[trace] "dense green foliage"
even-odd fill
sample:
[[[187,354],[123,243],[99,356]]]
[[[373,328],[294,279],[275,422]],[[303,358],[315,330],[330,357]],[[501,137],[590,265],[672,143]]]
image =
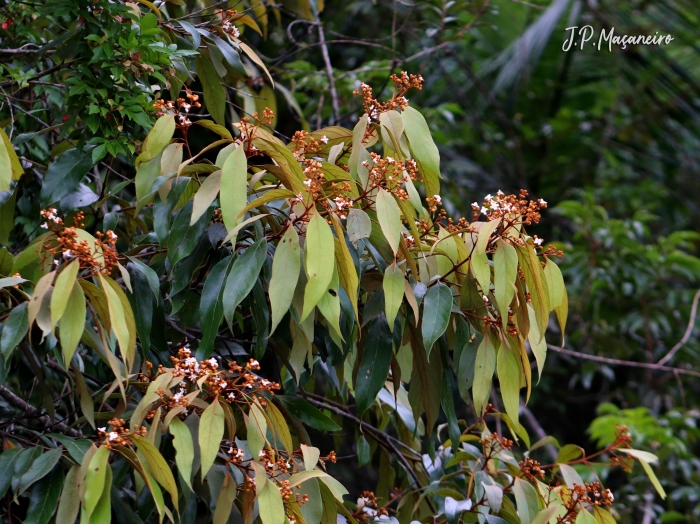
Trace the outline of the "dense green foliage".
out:
[[[697,192],[696,59],[695,30],[700,12],[692,3],[537,1],[319,4],[302,0],[276,5],[173,1],[161,2],[60,1],[0,5],[0,124],[5,134],[0,149],[0,282],[3,286],[0,489],[5,495],[3,519],[32,522],[110,521],[209,521],[322,522],[373,520],[377,507],[389,510],[385,519],[463,522],[612,522],[609,513],[587,503],[579,485],[599,479],[616,493],[612,513],[620,522],[698,521],[697,380],[692,302],[700,273]],[[561,51],[565,26],[588,24],[626,34],[663,32],[674,35],[673,45]],[[481,195],[523,188],[553,205],[539,225],[527,219],[543,205]],[[388,76],[404,69],[424,75],[423,90],[405,93]],[[534,477],[530,455],[548,466],[544,484]],[[651,451],[661,458],[657,472],[669,498],[650,471]],[[196,362],[199,384],[177,376]],[[362,81],[376,88],[370,97],[352,95]],[[502,205],[518,201],[518,213],[500,216]],[[569,308],[564,350],[560,352],[567,294]],[[560,248],[567,253],[557,266],[550,257]],[[527,221],[527,232],[502,221]]]

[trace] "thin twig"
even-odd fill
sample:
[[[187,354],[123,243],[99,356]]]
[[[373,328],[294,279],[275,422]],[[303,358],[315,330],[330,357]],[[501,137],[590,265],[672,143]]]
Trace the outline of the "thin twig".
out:
[[[24,414],[31,418],[36,417],[39,422],[44,426],[54,426],[57,430],[70,436],[78,438],[84,436],[79,432],[69,427],[62,422],[58,422],[54,423],[48,415],[41,415],[39,410],[30,405],[4,386],[0,385],[0,395],[10,404],[16,408],[24,411]]]
[[[316,17],[316,23],[318,28],[319,38],[319,42],[321,46],[322,54],[324,61],[329,82],[330,93],[332,101],[333,114],[333,118],[331,122],[331,125],[339,121],[340,119],[340,113],[339,104],[332,67],[329,56],[328,49],[322,24],[318,15]]]
[[[700,372],[660,365],[655,363],[645,363],[615,359],[582,353],[553,345],[547,344],[548,349],[579,358],[595,361],[612,365],[617,365],[631,367],[635,367],[655,370],[672,372],[696,377],[700,377]]]
[[[675,354],[689,339],[692,334],[695,322],[698,306],[698,302],[700,299],[700,290],[698,290],[695,295],[692,304],[690,317],[688,325],[684,334],[680,341],[675,345],[671,349],[666,355],[657,362],[658,365],[662,365],[669,361]]]

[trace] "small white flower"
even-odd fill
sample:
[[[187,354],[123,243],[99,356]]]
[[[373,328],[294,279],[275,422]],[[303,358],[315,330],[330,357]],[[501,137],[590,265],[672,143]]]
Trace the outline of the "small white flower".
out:
[[[98,431],[103,433],[106,432],[106,427],[102,427],[98,428]]]
[[[44,229],[48,229],[48,224],[46,223],[44,223],[39,226]]]
[[[497,193],[498,196],[504,196],[504,193],[500,190],[498,190]]]
[[[249,383],[247,385],[246,383],[246,388],[251,389],[253,388],[253,385]]]
[[[119,436],[120,435],[116,432],[113,431],[109,433],[109,440],[112,441],[116,440]]]
[[[173,395],[173,399],[175,402],[179,402],[182,398],[184,396],[180,393],[175,393],[177,394]]]
[[[274,463],[273,463],[269,461],[267,462],[267,466],[268,468],[272,468],[274,467]]]
[[[253,360],[250,362],[251,366],[255,367],[259,366],[259,362],[257,360]]]
[[[261,382],[262,386],[265,387],[269,386],[271,383],[270,381],[266,379],[262,379]]]
[[[537,239],[534,239],[534,244],[538,246],[541,246],[543,242],[543,239],[539,238],[535,238]]]
[[[547,203],[544,199],[540,198],[538,201],[539,204],[542,205],[547,205]]]
[[[66,260],[74,257],[71,250],[68,249],[63,251],[62,255],[65,261]]]
[[[485,200],[490,201],[494,198],[491,196],[493,195],[489,194],[487,196],[486,194]]]
[[[227,382],[223,381],[218,385],[223,389],[225,389],[227,386],[228,385]]]
[[[59,264],[59,260],[54,260],[53,263],[54,265],[58,265]]]
[[[433,199],[438,203],[442,203],[441,196],[436,194],[436,195],[433,196]]]
[[[216,359],[213,357],[208,360],[208,361],[211,366],[215,368],[219,367],[218,366],[218,363]]]
[[[489,212],[489,211],[486,207],[482,206],[480,212],[483,214],[487,215]]]
[[[311,179],[307,179],[302,183],[308,187],[310,187],[312,183],[312,181]]]
[[[326,135],[323,135],[320,140],[323,144],[328,144],[329,139],[328,139]]]
[[[240,36],[240,32],[236,26],[234,26],[233,29],[232,33],[235,38],[239,38]]]
[[[395,159],[392,157],[386,157],[387,162],[390,164],[391,164],[395,163]]]
[[[477,202],[473,202],[471,205],[471,207],[475,209],[479,209],[480,205]]]
[[[228,451],[229,454],[233,454],[235,450],[235,449],[231,446]]]
[[[261,458],[265,456],[265,454],[263,450],[262,449],[259,453],[259,457]]]
[[[489,301],[488,297],[485,295],[483,295],[482,298],[484,302],[488,303]]]
[[[228,394],[228,398],[231,399],[235,399],[235,393],[231,392]]]

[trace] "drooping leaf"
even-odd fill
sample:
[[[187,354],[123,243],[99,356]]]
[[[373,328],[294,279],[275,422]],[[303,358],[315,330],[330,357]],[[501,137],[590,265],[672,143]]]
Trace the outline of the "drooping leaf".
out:
[[[57,160],[50,164],[44,177],[40,193],[40,204],[44,208],[62,199],[75,189],[89,170],[93,167],[94,163],[90,152],[93,146],[87,146],[81,152],[76,149],[72,149],[62,154]]]
[[[371,233],[371,220],[368,214],[361,209],[351,208],[348,214],[347,221],[347,227],[348,237],[351,242],[356,242],[361,239],[369,237]]]
[[[494,294],[501,318],[507,320],[509,315],[508,310],[515,293],[515,289],[514,285],[517,277],[517,267],[518,261],[516,249],[502,238],[493,256],[494,268]]]
[[[200,342],[199,349],[205,358],[208,358],[213,349],[213,343],[224,314],[223,296],[226,278],[232,257],[227,256],[216,264],[209,273],[205,282],[200,302],[200,325],[202,332],[202,337]]]
[[[355,386],[355,398],[357,411],[360,416],[372,405],[387,378],[393,354],[392,343],[393,338],[385,316],[381,314],[370,322],[368,336],[364,345],[363,358],[358,371]]]
[[[51,321],[54,326],[57,325],[64,313],[69,302],[70,297],[75,284],[80,265],[80,261],[76,258],[66,265],[61,272],[57,276],[51,298],[50,311],[51,309]]]
[[[478,237],[471,256],[470,265],[472,272],[484,295],[488,294],[490,288],[491,278],[491,270],[486,253],[487,248],[494,230],[500,225],[500,218],[492,221],[484,223],[479,230]]]
[[[178,492],[174,477],[167,463],[159,451],[147,438],[140,437],[136,437],[131,439],[147,462],[149,471],[158,483],[170,493],[173,505],[178,509]]]
[[[263,481],[263,487],[257,491],[257,496],[262,524],[285,524],[285,514],[283,500],[279,490],[276,485],[265,477]],[[256,476],[256,486],[258,482]]]
[[[213,524],[225,524],[227,523],[233,507],[237,492],[237,486],[235,481],[227,472],[222,487],[217,498],[216,507],[212,520]]]
[[[247,425],[246,423],[248,444],[254,459],[258,461],[259,453],[266,445],[267,422],[263,412],[257,403],[252,403],[247,419]]]
[[[229,325],[232,325],[235,310],[238,306],[248,295],[251,291],[259,274],[267,255],[267,242],[263,237],[249,247],[234,261],[227,278],[223,296],[223,305],[224,315]]]
[[[224,435],[225,425],[225,415],[223,409],[220,404],[218,398],[215,398],[202,414],[199,427],[199,443],[201,462],[201,476],[203,480],[211,468],[214,462]]]
[[[283,395],[276,395],[275,399],[279,400],[284,407],[295,417],[305,424],[320,431],[337,431],[342,428],[329,417],[302,398]]]
[[[283,236],[278,245],[273,258],[272,271],[269,287],[269,294],[271,310],[272,324],[270,331],[272,333],[290,308],[299,276],[301,265],[301,251],[298,235],[294,227],[289,227]]]
[[[206,55],[199,53],[195,59],[195,65],[198,77],[202,83],[206,106],[215,122],[221,126],[225,126],[226,93],[222,85],[217,72],[210,59]]]
[[[175,115],[162,115],[156,122],[144,141],[142,148],[142,153],[137,157],[136,161],[137,165],[154,159],[163,152],[170,142],[175,131]]]
[[[301,321],[305,320],[324,295],[330,284],[333,277],[335,263],[334,250],[329,247],[333,245],[333,235],[330,228],[322,216],[318,212],[314,212],[307,226],[305,250],[305,265],[307,276],[307,282],[305,287],[303,311],[301,317]]]
[[[109,449],[105,447],[100,447],[91,456],[86,454],[86,459],[89,459],[89,464],[86,471],[85,488],[83,503],[83,508],[88,519],[95,510],[102,496],[105,484],[107,473],[109,453]]]
[[[191,433],[186,424],[177,417],[174,417],[170,424],[169,429],[173,437],[173,445],[176,451],[175,459],[178,471],[188,487],[192,490],[191,480],[192,470],[192,459],[194,456],[194,446]]]
[[[69,469],[64,481],[56,514],[56,524],[70,523],[74,523],[78,515],[80,504],[80,466],[76,464]]]
[[[402,113],[403,120],[405,127],[404,131],[409,143],[410,149],[418,166],[420,172],[425,182],[427,196],[440,195],[440,157],[439,152],[433,140],[431,132],[425,119],[421,113],[409,105]]]
[[[52,449],[39,456],[31,465],[27,471],[23,474],[19,480],[19,485],[18,492],[22,493],[36,482],[40,480],[50,472],[57,463],[61,457],[62,453],[62,449]]]
[[[474,372],[474,382],[472,388],[472,393],[475,411],[479,414],[483,413],[488,401],[490,395],[492,378],[496,367],[496,348],[494,344],[495,336],[489,332],[487,336],[484,336],[477,350]]]
[[[221,213],[224,224],[229,232],[244,219],[239,217],[240,212],[246,207],[247,201],[248,180],[247,177],[247,160],[243,147],[236,147],[227,158],[222,167],[220,183],[220,199]]]
[[[382,188],[380,188],[376,198],[376,208],[377,216],[382,232],[387,240],[394,254],[398,253],[401,234],[401,212],[395,198],[388,192]]]
[[[57,469],[47,476],[32,489],[27,514],[23,521],[24,524],[47,524],[53,516],[57,509],[58,502],[64,480],[63,470]]]
[[[521,379],[521,373],[520,368],[521,364],[519,354],[516,355],[517,348],[502,345],[498,351],[497,360],[497,369],[500,386],[501,394],[506,412],[512,421],[518,423],[519,403],[519,394]]]
[[[424,298],[422,329],[423,344],[429,357],[433,346],[439,337],[446,331],[449,321],[453,303],[453,296],[451,290],[446,284],[441,282],[430,288]]]
[[[386,268],[384,275],[383,282],[384,297],[386,318],[390,331],[393,332],[394,322],[399,309],[402,303],[405,289],[404,281],[405,282],[403,270],[397,266],[396,261]]]
[[[3,356],[6,360],[10,357],[12,352],[17,346],[27,333],[29,326],[27,310],[27,303],[24,302],[12,309],[8,317],[5,321],[0,339],[0,348]]]

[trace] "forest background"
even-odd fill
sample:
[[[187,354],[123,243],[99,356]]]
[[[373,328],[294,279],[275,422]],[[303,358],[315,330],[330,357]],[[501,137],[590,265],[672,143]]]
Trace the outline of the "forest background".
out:
[[[251,16],[239,29],[263,63],[245,62],[215,89],[211,81],[196,77],[187,85],[203,95],[206,112],[234,122],[267,106],[275,110],[274,130],[284,138],[300,127],[311,131],[332,124],[352,128],[362,112],[362,98],[352,95],[362,81],[375,87],[375,97],[391,94],[389,75],[403,70],[424,76],[423,90],[409,93],[410,103],[424,114],[440,151],[444,205],[451,216],[471,218],[471,203],[502,190],[511,194],[522,188],[550,203],[541,224],[529,229],[566,253],[560,264],[569,294],[569,321],[564,349],[552,345],[545,371],[521,417],[531,435],[575,443],[591,453],[608,442],[617,424],[629,426],[636,447],[654,452],[660,459],[658,475],[669,496],[661,502],[647,477],[613,476],[607,481],[617,497],[616,509],[624,522],[700,522],[700,379],[697,313],[700,272],[700,66],[697,30],[700,25],[700,6],[690,0],[627,1],[565,0],[338,1],[288,0],[277,6],[228,2],[188,2],[169,2],[171,16],[214,17],[215,7],[237,9]],[[128,92],[129,123],[119,128],[85,103],[79,75],[65,86],[48,61],[53,53],[82,53],[80,48],[65,50],[40,45],[42,31],[61,32],[44,26],[49,3],[56,17],[98,5],[82,1],[37,3],[10,1],[0,4],[0,122],[28,172],[40,170],[63,151],[55,149],[69,126],[84,130],[74,138],[90,145],[94,162],[114,156],[108,169],[129,173],[129,143],[142,139],[156,116],[149,108],[164,92]],[[568,27],[588,24],[597,30],[615,28],[616,35],[669,34],[675,39],[668,45],[630,45],[626,49],[589,46],[562,51]],[[332,470],[355,496],[378,479],[377,465],[358,465],[356,449],[339,450],[344,457]],[[31,235],[41,220],[35,203],[17,201],[21,213],[12,235]],[[180,43],[148,73],[162,74],[190,48]],[[190,138],[194,148],[216,136],[203,128]],[[227,102],[214,109],[211,100],[223,94]],[[134,49],[135,65],[146,50]],[[19,99],[10,94],[18,88],[26,89]]]

